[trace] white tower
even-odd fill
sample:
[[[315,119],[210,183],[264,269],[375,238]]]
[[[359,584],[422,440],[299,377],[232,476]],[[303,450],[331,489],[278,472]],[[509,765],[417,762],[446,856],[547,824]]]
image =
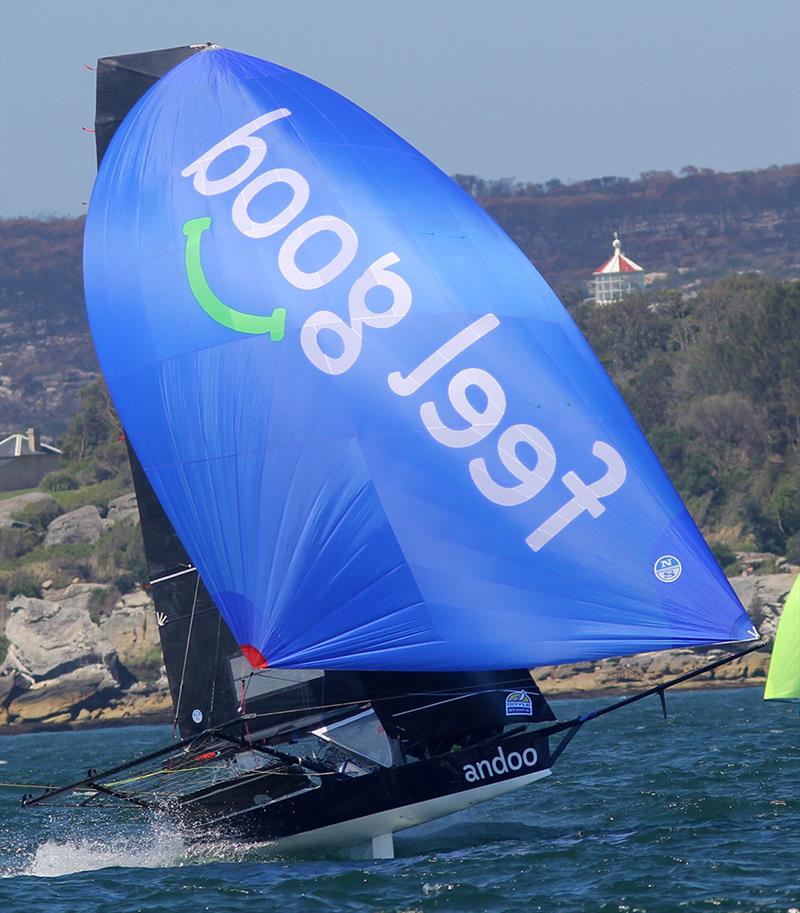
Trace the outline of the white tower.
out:
[[[631,293],[644,291],[644,272],[643,268],[625,256],[622,251],[622,245],[615,231],[613,243],[614,253],[610,259],[593,272],[593,289],[595,303],[600,305],[605,304],[618,300]]]

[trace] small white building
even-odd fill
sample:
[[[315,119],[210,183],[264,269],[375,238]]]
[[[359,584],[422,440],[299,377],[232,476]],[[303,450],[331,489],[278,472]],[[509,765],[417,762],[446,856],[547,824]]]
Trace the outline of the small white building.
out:
[[[620,239],[615,231],[613,243],[614,252],[611,258],[593,272],[592,289],[595,303],[601,305],[616,301],[632,293],[641,293],[644,289],[644,278],[645,274],[643,268],[623,254]]]
[[[24,432],[14,433],[0,439],[0,491],[11,491],[35,487],[46,474],[59,468],[62,451],[41,439],[38,429],[29,428]]]

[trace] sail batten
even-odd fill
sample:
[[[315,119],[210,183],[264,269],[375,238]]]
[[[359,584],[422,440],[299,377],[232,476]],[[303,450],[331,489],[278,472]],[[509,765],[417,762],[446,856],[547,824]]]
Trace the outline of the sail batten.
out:
[[[273,667],[452,672],[509,669],[753,637],[753,626],[615,388],[558,299],[516,246],[466,193],[391,130],[331,90],[282,67],[220,48],[194,53],[159,80],[131,109],[108,146],[90,203],[85,240],[85,293],[99,358],[127,435],[164,510],[236,640]]]

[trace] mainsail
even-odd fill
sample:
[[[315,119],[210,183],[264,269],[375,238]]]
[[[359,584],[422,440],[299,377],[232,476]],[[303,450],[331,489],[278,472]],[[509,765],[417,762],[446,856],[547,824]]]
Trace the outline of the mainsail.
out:
[[[800,575],[795,580],[790,592],[787,597],[780,617],[772,652],[764,696],[765,700],[800,700]]]
[[[118,127],[102,162],[87,218],[84,269],[90,322],[104,373],[133,449],[207,590],[253,667],[419,671],[508,669],[755,637],[753,626],[614,387],[554,294],[520,251],[466,193],[394,133],[341,96],[283,67],[213,47],[188,57],[152,86]]]

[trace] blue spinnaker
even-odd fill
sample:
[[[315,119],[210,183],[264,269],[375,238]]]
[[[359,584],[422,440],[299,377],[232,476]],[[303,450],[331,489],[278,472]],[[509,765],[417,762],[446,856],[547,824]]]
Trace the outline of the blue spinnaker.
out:
[[[85,225],[85,285],[91,325],[104,374],[132,445],[179,536],[235,636],[254,665],[401,670],[471,670],[513,668],[750,638],[756,633],[688,513],[609,379],[557,298],[516,246],[465,192],[392,131],[335,92],[282,67],[227,50],[196,53],[162,78],[130,111],[104,156]]]

